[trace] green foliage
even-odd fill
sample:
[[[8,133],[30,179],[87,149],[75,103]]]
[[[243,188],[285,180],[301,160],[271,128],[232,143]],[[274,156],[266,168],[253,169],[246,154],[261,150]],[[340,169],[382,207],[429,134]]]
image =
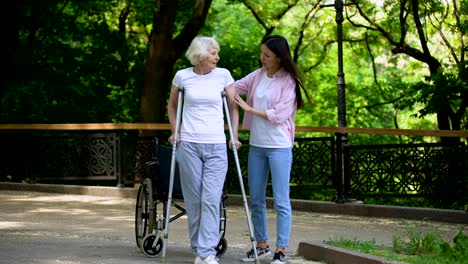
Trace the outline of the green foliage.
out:
[[[410,198],[399,198],[387,197],[385,198],[366,198],[362,199],[365,204],[387,205],[402,206],[415,207],[428,208],[432,208],[435,206],[430,204],[432,203],[426,199],[420,197]]]
[[[60,1],[49,0],[40,2],[29,0],[21,2],[18,23],[20,45],[6,69],[8,78],[0,102],[0,123],[67,122],[138,122],[139,109],[148,39],[155,9],[153,1],[84,0]],[[420,9],[431,52],[443,62],[444,72],[422,79],[428,72],[426,65],[407,56],[393,54],[387,40],[377,32],[357,27],[345,20],[343,24],[344,45],[343,54],[346,83],[347,121],[350,127],[369,127],[427,129],[437,129],[434,113],[447,106],[455,112],[461,105],[461,97],[467,90],[467,65],[463,61],[456,67],[450,59],[450,52],[444,47],[438,47],[431,42],[439,36],[428,18],[440,17],[448,4],[440,1],[420,1]],[[259,66],[259,43],[269,26],[275,29],[272,33],[287,36],[292,50],[298,53],[297,63],[304,75],[304,83],[315,103],[297,112],[296,125],[337,126],[337,89],[336,85],[337,59],[335,10],[331,8],[314,8],[316,1],[292,1],[274,0],[265,5],[262,1],[214,0],[211,6],[206,25],[199,34],[215,36],[221,45],[219,66],[230,70],[235,79],[241,78]],[[395,39],[399,39],[401,31],[399,15],[401,2],[393,0],[384,1],[380,4],[368,0],[359,2],[366,13]],[[426,138],[379,137],[364,135],[352,135],[350,143],[386,143],[435,140]],[[179,4],[174,35],[178,35],[190,16],[194,0],[182,0]],[[467,29],[467,5],[461,1],[459,8],[462,35]],[[455,28],[446,26],[443,30],[450,42],[454,43],[458,35]],[[408,17],[410,44],[417,44],[412,19]],[[124,32],[119,32],[119,16],[128,11]],[[352,5],[345,8],[345,15],[352,18],[359,16]],[[179,58],[174,70],[190,66],[186,58]],[[462,129],[468,128],[468,115],[462,113],[460,120]],[[243,2],[254,9],[264,24],[260,24]],[[455,23],[452,11],[446,23]],[[459,44],[454,45],[455,50],[462,48]]]
[[[118,30],[119,1],[71,1],[65,6],[60,2],[48,1],[40,5],[33,2],[23,1],[21,7],[21,15],[26,17],[20,21],[20,44],[7,69],[8,78],[4,94],[1,100],[0,123],[45,123],[133,121],[138,114],[139,91],[135,88],[141,84],[142,61],[144,60],[144,49],[138,50],[139,36],[126,35]],[[26,19],[33,16],[36,20]],[[35,31],[28,30],[35,27]]]
[[[363,253],[368,254],[378,249],[378,247],[375,240],[367,241],[362,241],[355,239],[351,240],[345,239],[338,239],[340,240],[333,241],[329,241],[328,244],[338,247],[345,248],[351,250],[357,251]]]
[[[419,228],[407,230],[407,238],[404,239],[396,236],[393,239],[393,249],[396,253],[408,255],[414,255],[433,254],[440,253],[441,249],[445,243],[442,239],[437,233],[429,231],[425,233]]]
[[[336,190],[334,189],[320,189],[318,190],[312,190],[308,192],[308,197],[303,198],[299,198],[302,199],[317,201],[335,201],[337,194]]]
[[[298,199],[316,201],[327,201],[331,202],[335,201],[336,197],[336,190],[332,189],[323,189],[309,188],[306,186],[300,186],[302,187],[291,185],[290,188],[291,189],[290,194],[290,198],[293,199]],[[273,196],[271,187],[266,191],[268,192],[268,196],[272,197]]]
[[[455,113],[460,106],[463,93],[468,93],[468,83],[462,79],[464,77],[449,73],[439,73],[428,77],[423,81],[415,84],[413,87],[416,97],[414,101],[422,103],[427,106],[419,111],[418,117],[424,117],[429,114],[435,113],[449,109]]]
[[[228,68],[236,81],[259,67],[260,42],[263,36],[263,31],[261,27],[251,15],[249,11],[244,5],[238,4],[230,4],[229,1],[221,0],[213,2],[207,21],[207,24],[200,34],[211,35],[215,36],[220,45],[221,49],[219,55],[220,56],[219,67]]]
[[[408,229],[405,237],[394,236],[392,247],[376,244],[375,240],[366,241],[343,239],[327,241],[328,244],[339,247],[358,252],[382,257],[389,260],[402,261],[414,264],[465,264],[468,257],[468,236],[464,234],[463,226],[454,238],[452,244],[443,240],[438,232],[430,230],[424,231],[420,228],[414,228]]]
[[[452,243],[445,242],[436,232],[430,232],[423,233],[420,229],[410,230],[407,235],[407,239],[395,237],[394,242],[393,249],[396,253],[406,255],[413,255],[415,256],[414,260],[407,262],[412,263],[465,263],[468,256],[468,236],[465,236],[463,226],[454,238]]]
[[[95,0],[61,2],[49,0],[38,4],[34,1],[21,1],[20,12],[20,45],[7,70],[7,84],[1,100],[0,122],[22,123],[37,122],[134,122],[138,120],[147,42],[155,9],[154,3],[142,0],[126,2],[114,0],[104,2]],[[378,76],[375,82],[368,49],[363,41],[365,30],[354,27],[345,21],[343,27],[345,39],[344,52],[348,122],[349,126],[364,127],[395,127],[395,123],[404,128],[434,128],[434,119],[426,114],[422,120],[408,117],[420,110],[414,102],[429,103],[419,99],[428,88],[424,86],[419,97],[413,96],[412,83],[419,80],[424,64],[393,56],[381,36],[373,32],[367,33]],[[264,6],[261,1],[247,1],[267,27],[274,27],[274,34],[282,34],[288,38],[292,50],[298,50],[298,64],[304,74],[305,85],[314,101],[314,105],[307,104],[305,109],[298,111],[297,125],[336,126],[337,121],[336,106],[337,101],[336,82],[337,63],[335,11],[331,8],[319,8],[308,14],[316,2],[275,0]],[[212,3],[206,25],[200,34],[215,36],[221,45],[219,66],[230,70],[236,80],[241,78],[259,66],[259,43],[266,31],[242,1],[217,0]],[[381,8],[370,0],[364,7],[397,35],[399,31],[398,20],[399,5],[394,1],[385,1]],[[179,10],[174,35],[178,34],[190,16],[193,0],[179,1]],[[125,32],[119,32],[119,16],[128,11]],[[177,62],[176,70],[190,65],[184,57]],[[441,6],[431,5],[431,12],[437,13]],[[367,140],[365,136],[357,136],[353,141]],[[301,43],[298,34],[303,28],[304,34]],[[381,142],[394,142],[395,138],[386,138]],[[459,10],[463,14],[466,8],[463,4]],[[389,103],[401,96],[403,100]],[[278,16],[287,9],[283,17]]]

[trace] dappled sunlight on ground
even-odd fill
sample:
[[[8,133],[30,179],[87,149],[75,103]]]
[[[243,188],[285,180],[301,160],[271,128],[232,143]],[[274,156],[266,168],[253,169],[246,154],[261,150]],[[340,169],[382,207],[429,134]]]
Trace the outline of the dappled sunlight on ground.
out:
[[[106,221],[127,221],[132,223],[132,224],[134,223],[134,219],[133,217],[129,218],[128,216],[103,216],[102,219]]]
[[[25,192],[21,195],[18,195],[18,192],[12,191],[1,191],[0,196],[4,195],[7,196],[4,200],[15,201],[41,202],[51,202],[55,203],[66,202],[87,202],[95,204],[110,205],[117,205],[122,206],[135,205],[135,200],[126,198],[106,197],[93,196],[83,195],[74,195],[62,194],[64,195],[49,193],[31,193]]]
[[[64,211],[60,209],[38,208],[38,209],[32,210],[31,209],[30,213],[61,213]],[[86,213],[90,213],[90,210],[76,209],[67,209],[67,214],[74,215],[82,215]]]
[[[33,197],[34,198],[28,197],[19,197],[15,199],[9,199],[13,201],[46,202],[52,202],[56,203],[65,202],[73,202],[77,201],[84,202],[90,202],[95,204],[110,205],[123,205],[123,204],[127,205],[134,204],[133,200],[131,203],[130,203],[124,199],[122,200],[110,200],[107,198],[103,198],[90,196],[86,196],[84,199],[80,200],[80,197],[75,196],[71,196],[63,195],[65,196],[61,196],[51,197],[47,196]]]
[[[0,229],[4,229],[19,228],[23,228],[25,225],[23,223],[19,222],[15,222],[1,221],[0,224]]]

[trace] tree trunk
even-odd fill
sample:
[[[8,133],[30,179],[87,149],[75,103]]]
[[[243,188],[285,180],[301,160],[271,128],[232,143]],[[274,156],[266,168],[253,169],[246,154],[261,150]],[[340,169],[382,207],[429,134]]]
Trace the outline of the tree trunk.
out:
[[[178,36],[173,39],[173,35],[175,28],[175,21],[179,0],[155,0],[156,10],[153,21],[153,30],[151,34],[149,43],[144,76],[144,85],[141,100],[141,123],[157,123],[166,122],[166,105],[172,81],[175,62],[187,48],[204,24],[212,0],[199,0],[195,1],[192,16],[188,21]]]
[[[156,10],[153,21],[153,29],[150,36],[147,56],[144,74],[144,85],[141,100],[141,114],[140,119],[142,123],[161,123],[166,122],[166,106],[174,71],[174,65],[176,61],[188,47],[203,25],[204,25],[207,14],[212,1],[210,0],[196,0],[194,6],[192,15],[180,33],[173,39],[175,27],[175,21],[179,0],[155,0]],[[148,131],[144,132],[140,131],[140,137],[145,136],[156,136],[160,139],[162,135],[161,131],[152,132]],[[142,176],[140,175],[135,175],[134,182],[141,182]],[[142,160],[149,160],[150,157],[143,157]]]
[[[155,34],[151,34],[151,37],[145,69],[144,86],[141,103],[141,123],[154,123],[165,122],[166,106],[167,97],[170,89],[171,81],[175,59],[170,55],[172,47],[170,38],[164,36],[159,36]]]
[[[172,42],[172,36],[175,26],[175,19],[177,11],[178,1],[156,0],[156,10],[153,21],[153,28],[150,37],[144,75],[144,84],[141,102],[141,123],[153,123],[164,122],[165,116],[165,110],[166,100],[170,85],[170,80],[172,73],[175,60]]]

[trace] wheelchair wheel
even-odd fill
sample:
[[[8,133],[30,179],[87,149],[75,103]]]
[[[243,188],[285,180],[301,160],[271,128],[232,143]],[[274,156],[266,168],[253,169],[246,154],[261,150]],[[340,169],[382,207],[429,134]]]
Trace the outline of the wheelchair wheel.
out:
[[[153,197],[153,193],[151,179],[146,178],[138,190],[137,199],[135,213],[135,233],[137,246],[141,249],[143,239],[154,229],[155,221],[155,211]]]
[[[153,234],[150,234],[143,239],[142,246],[141,248],[144,254],[149,257],[155,257],[159,255],[161,251],[163,246],[163,242],[161,238]]]
[[[222,237],[219,242],[216,248],[216,257],[220,257],[224,255],[227,249],[227,242],[225,238],[226,237]]]
[[[216,255],[217,257],[221,257],[226,252],[227,248],[227,242],[224,236],[226,229],[227,217],[226,213],[225,200],[227,199],[227,195],[223,194],[221,198],[220,207],[220,234],[221,238],[218,244],[215,249],[217,253]]]

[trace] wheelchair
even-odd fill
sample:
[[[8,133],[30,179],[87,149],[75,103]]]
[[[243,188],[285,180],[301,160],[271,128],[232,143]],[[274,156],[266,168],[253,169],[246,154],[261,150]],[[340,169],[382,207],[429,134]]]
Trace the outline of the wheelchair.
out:
[[[174,200],[170,203],[178,210],[174,216],[166,215],[168,203],[168,196],[172,148],[171,146],[163,145],[159,143],[157,138],[153,138],[152,143],[151,156],[151,160],[146,163],[149,172],[139,188],[136,199],[135,218],[135,237],[137,246],[146,257],[155,257],[159,256],[163,248],[163,241],[166,228],[166,219],[170,223],[178,219],[186,214],[186,210]],[[217,257],[223,256],[227,249],[227,242],[225,238],[226,222],[226,214],[225,201],[228,197],[223,193],[220,202],[219,242],[216,248]],[[172,192],[172,196],[178,201],[183,199],[180,183],[180,177],[176,166]]]

